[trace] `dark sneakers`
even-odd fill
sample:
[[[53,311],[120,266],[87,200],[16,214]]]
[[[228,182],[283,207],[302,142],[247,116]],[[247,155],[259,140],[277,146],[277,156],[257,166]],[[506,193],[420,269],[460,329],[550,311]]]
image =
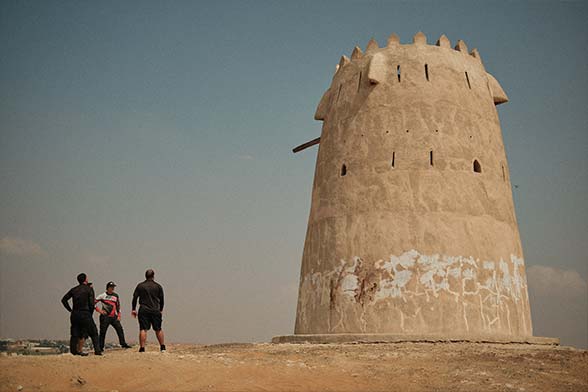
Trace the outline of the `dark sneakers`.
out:
[[[133,347],[127,344],[123,344],[125,345],[121,345],[121,348],[126,349],[132,348]]]
[[[164,345],[160,345],[160,351],[163,353],[167,352],[166,351],[166,346]],[[140,347],[139,350],[139,352],[145,352],[145,348],[144,347]]]
[[[72,355],[83,356],[88,356],[88,353],[82,352],[78,353],[76,353]]]

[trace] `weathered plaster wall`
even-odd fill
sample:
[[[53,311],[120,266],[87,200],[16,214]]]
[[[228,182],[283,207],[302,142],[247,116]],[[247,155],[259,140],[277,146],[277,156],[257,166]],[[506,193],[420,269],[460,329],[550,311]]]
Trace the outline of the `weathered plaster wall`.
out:
[[[496,80],[486,72],[477,51],[470,54],[461,40],[454,50],[444,36],[437,45],[428,45],[420,32],[411,45],[401,45],[393,35],[385,49],[370,40],[365,55],[356,47],[351,59],[342,58],[330,87],[321,100],[315,118],[324,120],[316,166],[310,215],[303,257],[295,333],[425,333],[518,336],[532,335],[523,256],[514,209],[506,159],[499,120],[495,105],[507,101],[506,95]],[[474,172],[474,160],[480,163],[481,173]]]

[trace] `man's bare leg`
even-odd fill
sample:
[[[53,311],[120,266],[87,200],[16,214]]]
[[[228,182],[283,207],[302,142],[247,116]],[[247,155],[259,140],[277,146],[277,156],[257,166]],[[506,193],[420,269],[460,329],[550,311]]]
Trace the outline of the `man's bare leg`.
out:
[[[165,344],[164,339],[164,334],[163,330],[158,330],[160,331],[155,331],[156,336],[158,341],[160,345],[160,346]]]
[[[78,342],[78,346],[77,349],[78,353],[82,353],[85,343],[85,338],[79,338]]]
[[[164,334],[163,330],[158,330],[160,331],[155,331],[156,336],[158,341],[160,345],[160,350],[162,351],[166,351],[166,349],[164,339]]]
[[[145,330],[140,330],[139,338],[140,346],[140,351],[144,351],[147,338],[147,331]]]

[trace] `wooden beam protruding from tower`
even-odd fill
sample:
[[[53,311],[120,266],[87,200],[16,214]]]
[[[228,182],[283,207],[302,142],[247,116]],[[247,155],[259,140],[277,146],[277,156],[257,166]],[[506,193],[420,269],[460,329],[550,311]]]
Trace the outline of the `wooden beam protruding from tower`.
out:
[[[315,145],[320,143],[320,137],[319,137],[312,140],[298,146],[293,149],[293,153],[296,153],[301,151],[307,148]]]

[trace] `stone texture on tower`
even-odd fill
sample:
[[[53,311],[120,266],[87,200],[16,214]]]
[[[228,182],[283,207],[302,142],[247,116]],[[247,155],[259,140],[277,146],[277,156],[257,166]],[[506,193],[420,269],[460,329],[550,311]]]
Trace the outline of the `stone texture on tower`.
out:
[[[477,50],[469,54],[465,42],[458,40],[454,50],[444,35],[432,46],[420,31],[413,37],[413,44],[400,44],[398,36],[391,34],[386,47],[380,48],[372,39],[364,53],[356,46],[349,60],[343,57],[328,89],[319,104],[314,118],[324,121],[316,165],[311,206],[302,262],[295,329],[295,335],[370,334],[391,334],[398,336],[476,337],[492,341],[524,339],[533,336],[523,254],[514,208],[507,160],[496,105],[509,100],[498,81],[486,71]]]

